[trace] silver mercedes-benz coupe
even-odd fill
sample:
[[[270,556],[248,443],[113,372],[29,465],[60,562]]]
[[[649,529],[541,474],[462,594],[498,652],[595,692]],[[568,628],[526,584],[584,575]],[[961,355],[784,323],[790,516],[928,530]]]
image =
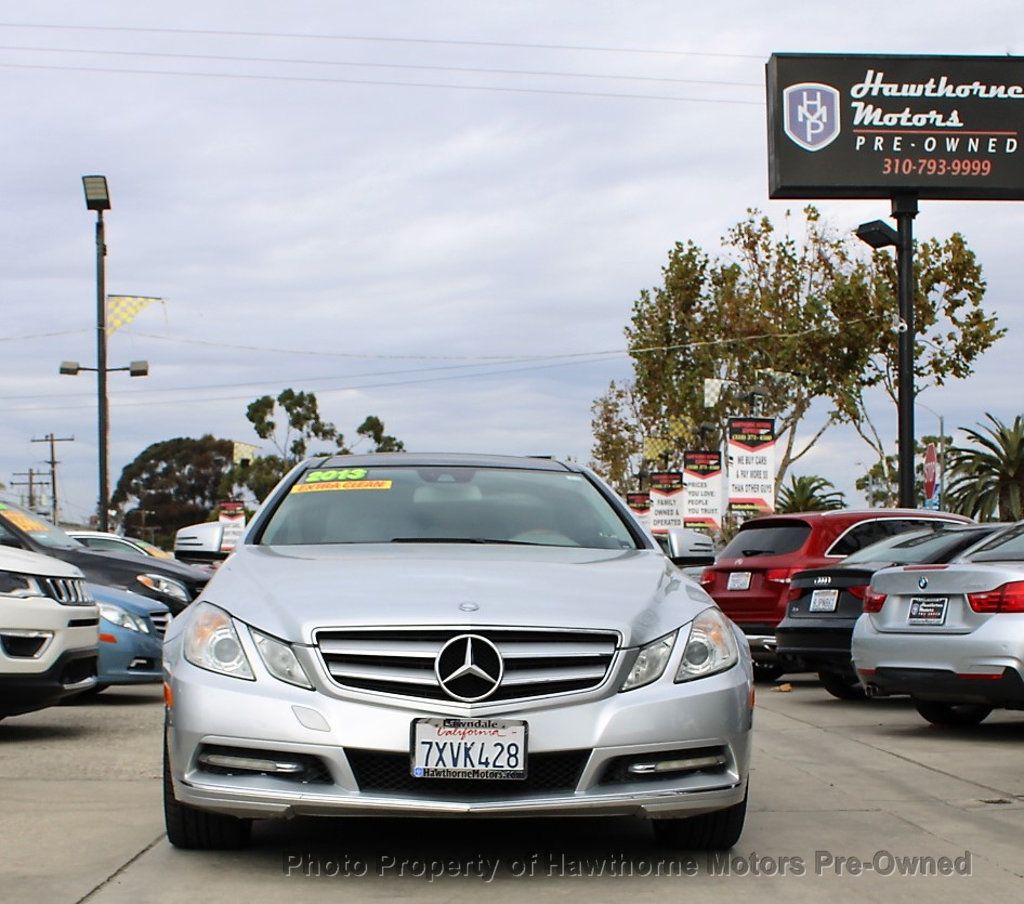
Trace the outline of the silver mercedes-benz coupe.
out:
[[[246,843],[253,819],[307,815],[508,816],[627,815],[652,818],[657,839],[669,847],[726,849],[738,841],[745,817],[753,699],[752,670],[744,637],[700,587],[682,575],[606,486],[589,470],[547,459],[446,455],[380,454],[313,459],[295,468],[267,498],[238,549],[167,633],[164,654],[166,680],[165,813],[169,840],[184,848],[229,848]]]

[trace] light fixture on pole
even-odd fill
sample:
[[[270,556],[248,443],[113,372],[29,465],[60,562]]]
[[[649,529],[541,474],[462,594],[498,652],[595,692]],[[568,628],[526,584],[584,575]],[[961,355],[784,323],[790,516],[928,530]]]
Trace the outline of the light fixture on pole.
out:
[[[895,247],[897,260],[899,317],[898,334],[898,461],[899,505],[905,508],[916,508],[914,480],[914,343],[915,339],[913,253],[913,220],[918,211],[917,197],[912,195],[897,195],[892,198],[892,215],[897,221],[897,230],[880,220],[861,224],[856,231],[856,236],[876,250],[885,247]]]
[[[100,530],[107,531],[109,526],[109,472],[108,467],[109,447],[109,414],[107,390],[107,374],[111,371],[128,371],[131,376],[146,376],[148,372],[148,363],[139,361],[133,362],[127,367],[107,368],[107,355],[105,264],[106,251],[103,212],[112,208],[106,177],[102,175],[85,175],[82,180],[87,210],[96,211],[97,216],[95,230],[96,274],[96,367],[83,367],[77,361],[63,361],[58,371],[65,375],[76,375],[83,370],[97,373],[98,441],[98,470],[99,476],[98,525]]]

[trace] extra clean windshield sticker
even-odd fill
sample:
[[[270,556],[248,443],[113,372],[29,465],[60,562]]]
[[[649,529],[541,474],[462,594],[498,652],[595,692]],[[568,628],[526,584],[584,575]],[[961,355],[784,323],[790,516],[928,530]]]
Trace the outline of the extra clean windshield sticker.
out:
[[[303,479],[303,483],[307,484],[338,481],[361,480],[367,476],[368,470],[364,468],[350,468],[352,469],[328,470],[318,470],[312,471],[306,474]]]
[[[355,480],[351,479],[343,481],[327,481],[319,483],[306,483],[293,486],[289,493],[300,493],[334,491],[365,490],[389,490],[392,486],[392,480]]]

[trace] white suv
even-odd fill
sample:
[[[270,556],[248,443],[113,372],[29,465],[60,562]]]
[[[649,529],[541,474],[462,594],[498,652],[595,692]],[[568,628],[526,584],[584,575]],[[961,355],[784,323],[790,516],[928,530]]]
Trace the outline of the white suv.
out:
[[[54,704],[64,697],[90,689],[96,682],[99,610],[86,589],[82,571],[58,559],[26,551],[0,547],[0,718],[38,710]]]

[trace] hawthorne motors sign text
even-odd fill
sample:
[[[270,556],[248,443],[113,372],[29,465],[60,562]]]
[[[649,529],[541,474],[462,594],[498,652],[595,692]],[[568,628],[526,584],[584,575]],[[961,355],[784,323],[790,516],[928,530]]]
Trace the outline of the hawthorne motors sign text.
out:
[[[922,198],[975,199],[1024,199],[1024,155],[1020,149],[1024,127],[1024,61],[1011,57],[809,55],[776,54],[767,65],[770,195],[774,198],[864,198],[914,194]]]

